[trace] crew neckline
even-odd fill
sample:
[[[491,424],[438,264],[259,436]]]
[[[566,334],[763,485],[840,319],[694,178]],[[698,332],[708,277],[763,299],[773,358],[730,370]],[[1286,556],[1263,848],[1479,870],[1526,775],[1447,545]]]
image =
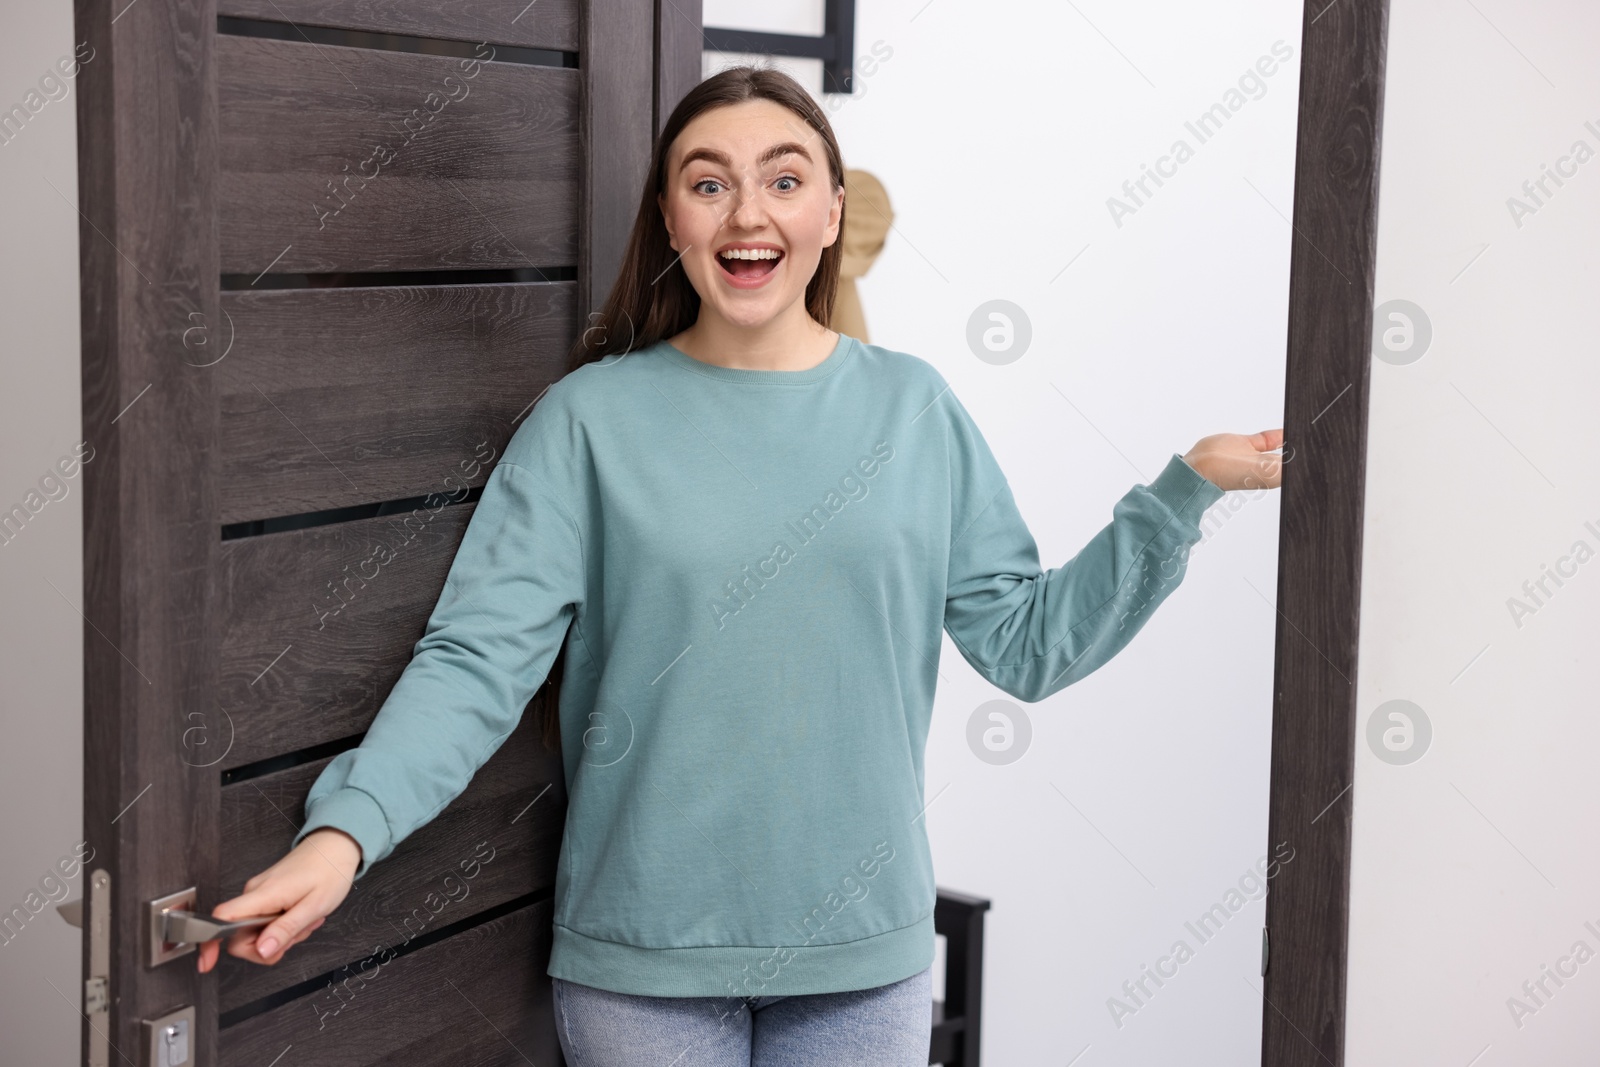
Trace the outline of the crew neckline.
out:
[[[803,384],[813,382],[832,374],[843,364],[852,350],[854,339],[841,331],[836,345],[825,359],[812,367],[800,370],[778,370],[735,368],[712,364],[692,357],[664,339],[660,343],[662,356],[669,362],[691,372],[727,381],[761,384]]]

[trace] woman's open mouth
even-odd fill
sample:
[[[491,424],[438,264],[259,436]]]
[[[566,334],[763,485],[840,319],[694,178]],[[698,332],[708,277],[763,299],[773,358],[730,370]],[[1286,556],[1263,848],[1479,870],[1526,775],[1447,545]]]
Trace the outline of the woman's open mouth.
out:
[[[748,283],[758,282],[773,272],[784,254],[780,250],[769,248],[751,249],[727,249],[715,256],[721,268],[735,279]]]

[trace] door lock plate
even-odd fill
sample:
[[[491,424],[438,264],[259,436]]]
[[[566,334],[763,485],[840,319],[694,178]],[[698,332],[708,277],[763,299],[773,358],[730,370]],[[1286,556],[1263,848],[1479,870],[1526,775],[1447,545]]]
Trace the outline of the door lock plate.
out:
[[[145,1055],[143,1067],[193,1067],[193,1045],[196,1022],[196,1010],[192,1005],[157,1019],[142,1021]]]

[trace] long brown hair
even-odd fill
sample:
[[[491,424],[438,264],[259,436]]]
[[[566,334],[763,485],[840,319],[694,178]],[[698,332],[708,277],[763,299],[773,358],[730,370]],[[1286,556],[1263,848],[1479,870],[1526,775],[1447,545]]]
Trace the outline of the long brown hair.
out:
[[[784,106],[808,124],[824,145],[834,191],[843,187],[844,168],[838,143],[826,115],[807,90],[786,73],[770,68],[745,65],[726,68],[692,88],[674,109],[654,145],[634,224],[617,278],[601,309],[590,316],[571,350],[569,371],[612,354],[641,349],[688,329],[699,315],[700,299],[671,246],[657,197],[666,189],[668,151],[688,123],[706,110],[762,98]],[[839,238],[823,250],[817,269],[807,286],[805,300],[810,316],[825,327],[830,322],[838,288],[843,250],[843,217],[841,212]]]

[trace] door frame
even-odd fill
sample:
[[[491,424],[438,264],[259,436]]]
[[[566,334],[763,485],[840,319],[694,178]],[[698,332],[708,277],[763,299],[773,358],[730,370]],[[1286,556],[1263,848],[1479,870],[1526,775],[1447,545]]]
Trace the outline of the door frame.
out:
[[[1357,721],[1356,690],[1380,153],[1388,0],[1308,0],[1303,11],[1286,357],[1285,426],[1271,748],[1269,851],[1285,842],[1295,850],[1273,879],[1266,906],[1261,1062],[1276,1067],[1343,1067],[1345,1042],[1349,882]]]

